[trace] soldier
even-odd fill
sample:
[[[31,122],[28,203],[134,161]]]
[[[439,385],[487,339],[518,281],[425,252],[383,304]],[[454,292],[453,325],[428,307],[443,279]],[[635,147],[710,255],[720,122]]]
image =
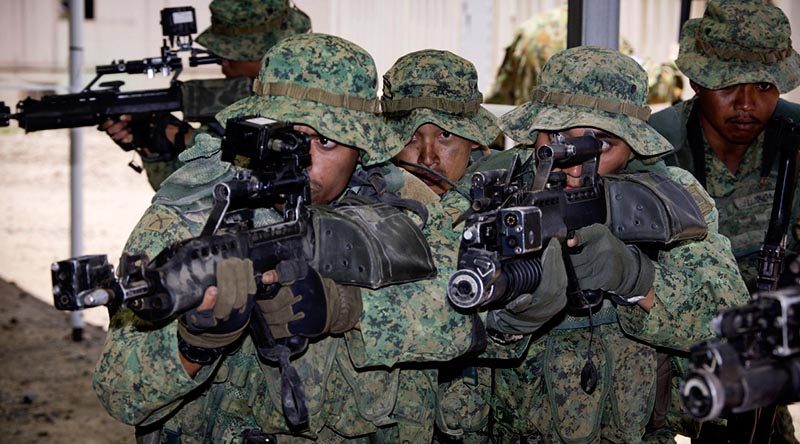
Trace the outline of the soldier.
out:
[[[435,50],[424,50],[408,54],[400,58],[384,75],[382,110],[389,123],[406,143],[402,151],[395,157],[395,161],[402,167],[420,178],[440,197],[451,187],[450,183],[459,181],[473,162],[489,155],[487,147],[500,132],[495,123],[496,117],[480,106],[484,97],[477,88],[477,73],[472,63],[447,51]],[[443,176],[444,180],[416,166],[421,165]]]
[[[566,246],[581,289],[599,289],[616,296],[612,305],[607,299],[598,313],[589,318],[570,316],[556,318],[530,336],[508,335],[516,330],[496,321],[497,331],[489,335],[494,341],[506,342],[521,353],[522,365],[494,369],[495,438],[503,442],[542,439],[546,442],[641,442],[652,409],[656,391],[657,347],[686,351],[693,343],[714,336],[708,323],[717,310],[746,302],[747,291],[736,271],[728,240],[717,232],[717,212],[712,200],[692,176],[683,170],[665,167],[658,158],[671,150],[669,143],[647,125],[647,74],[634,60],[610,49],[595,47],[577,47],[555,54],[542,69],[539,86],[532,92],[532,100],[500,118],[500,127],[517,142],[539,146],[548,142],[552,134],[560,131],[565,137],[579,136],[591,128],[605,144],[597,167],[600,175],[643,170],[658,172],[681,185],[691,194],[703,215],[708,231],[704,240],[679,242],[647,255],[638,248],[621,243],[605,225],[596,224],[578,230]],[[556,249],[542,256],[543,267],[550,263],[546,292],[566,291],[567,281],[561,256]],[[567,186],[576,186],[583,168],[579,165],[565,169]],[[594,367],[597,371],[597,385],[594,390],[582,388]]]
[[[450,360],[478,346],[482,332],[481,321],[458,314],[446,304],[445,285],[455,259],[448,239],[432,230],[444,220],[443,212],[431,212],[425,232],[439,271],[437,278],[370,291],[334,286],[324,278],[326,306],[339,308],[321,316],[328,327],[319,332],[303,354],[292,361],[305,388],[309,419],[305,428],[290,427],[281,408],[281,378],[277,368],[259,362],[251,338],[243,333],[249,310],[261,310],[276,338],[287,336],[315,318],[298,309],[293,292],[281,290],[275,300],[253,304],[245,276],[252,276],[252,265],[237,260],[217,269],[217,287],[207,289],[202,304],[185,316],[161,326],[143,326],[125,309],[113,317],[105,347],[94,376],[94,388],[108,412],[122,421],[160,434],[164,442],[241,442],[242,432],[279,436],[279,441],[429,442],[432,434],[436,384],[436,371],[401,368],[403,362]],[[222,123],[233,117],[255,115],[293,123],[312,138],[310,177],[313,202],[323,203],[339,197],[353,171],[387,160],[403,146],[374,113],[377,109],[375,64],[364,50],[334,35],[309,34],[287,38],[267,52],[254,88],[257,95],[237,102],[217,116]],[[197,235],[209,213],[210,193],[215,184],[230,177],[237,167],[220,160],[219,141],[202,134],[195,145],[179,155],[186,164],[166,181],[128,241],[125,251],[144,253],[151,257],[173,242]],[[386,251],[405,251],[405,239],[386,239]],[[203,331],[199,320],[213,315],[217,326]],[[259,213],[266,223],[276,218],[272,212]],[[284,277],[268,272],[265,283]]]
[[[567,20],[567,7],[563,6],[539,13],[523,23],[515,33],[513,41],[506,49],[505,57],[498,71],[487,103],[519,105],[531,99],[528,95],[538,83],[542,68],[552,55],[566,48]],[[647,63],[650,90],[648,94],[648,103],[673,103],[680,100],[683,87],[683,80],[680,74],[671,63],[665,63],[657,66]],[[633,48],[625,39],[621,38],[621,51],[627,55],[633,55]]]
[[[693,174],[715,200],[720,212],[719,232],[729,237],[742,277],[750,290],[754,291],[759,265],[759,254],[769,223],[779,166],[776,155],[777,129],[770,124],[770,119],[774,117],[800,121],[800,106],[780,99],[779,94],[790,92],[800,84],[800,55],[791,47],[791,31],[789,21],[779,8],[759,1],[711,1],[702,18],[689,20],[682,30],[677,65],[689,78],[696,97],[652,115],[649,123],[673,144],[675,152],[666,157],[667,163],[685,168]],[[798,216],[800,193],[798,189],[792,209],[792,223],[788,235],[787,253],[796,255],[800,248],[800,220]],[[772,442],[797,442],[788,410],[779,409],[779,436],[773,436]],[[710,427],[703,427],[704,436]]]
[[[210,79],[195,87],[189,88],[185,83],[184,92],[184,106],[189,115],[185,117],[212,115],[236,101],[251,94],[252,82],[258,75],[261,57],[282,38],[311,31],[311,23],[308,16],[285,0],[213,0],[210,5],[212,24],[197,37],[196,41],[204,46],[212,53],[222,58],[221,68],[226,80]],[[165,124],[163,136],[174,151],[168,160],[163,160],[164,154],[150,152],[149,147],[138,147],[151,185],[156,191],[163,180],[183,164],[175,157],[188,146],[192,146],[197,131],[185,120],[181,122]],[[119,144],[126,145],[133,144],[133,135],[129,125],[132,119],[131,115],[121,115],[117,121],[108,120],[98,128],[104,130]],[[210,132],[217,137],[221,136],[221,128],[218,124],[203,125],[198,132]]]

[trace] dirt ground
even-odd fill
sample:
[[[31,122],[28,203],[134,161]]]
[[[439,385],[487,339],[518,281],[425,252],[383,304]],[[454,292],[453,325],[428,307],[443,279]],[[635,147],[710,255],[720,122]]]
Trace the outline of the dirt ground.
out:
[[[104,333],[101,327],[108,323],[104,308],[86,311],[86,342],[71,343],[68,315],[52,308],[50,263],[70,256],[69,207],[69,131],[62,130],[25,134],[17,128],[0,128],[0,188],[3,192],[0,204],[0,376],[0,443],[115,443],[134,442],[132,429],[111,418],[97,400],[91,387],[91,374],[101,351]],[[128,235],[148,205],[153,193],[144,176],[134,173],[127,165],[135,156],[119,149],[102,133],[89,128],[84,130],[84,208],[83,253],[107,254],[111,263],[116,264]],[[792,407],[796,429],[800,430],[800,403]],[[689,439],[679,438],[679,443],[688,443]]]
[[[49,306],[13,284],[0,279],[0,375],[0,443],[134,443],[133,429],[108,416],[91,389],[91,374],[102,349],[105,333],[100,327],[86,326],[84,342],[76,343],[71,340],[68,317]]]

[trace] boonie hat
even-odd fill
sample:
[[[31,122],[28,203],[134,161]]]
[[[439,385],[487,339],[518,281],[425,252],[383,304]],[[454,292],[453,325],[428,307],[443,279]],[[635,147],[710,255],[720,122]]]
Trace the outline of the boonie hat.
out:
[[[520,143],[531,144],[535,142],[537,131],[557,131],[578,127],[593,127],[609,132],[625,140],[636,154],[643,157],[653,157],[665,154],[672,150],[670,143],[651,127],[647,123],[651,110],[646,104],[648,92],[647,74],[637,62],[615,50],[599,47],[583,46],[568,49],[555,54],[543,67],[538,87],[533,90],[532,100],[510,111],[500,118],[500,127],[513,139]]]
[[[211,26],[205,30],[195,40],[213,53],[229,60],[244,61],[260,60],[269,49],[279,41],[287,37],[308,32],[311,28],[310,18],[297,8],[290,6],[288,0],[213,0],[209,7],[211,11]]]
[[[429,122],[453,134],[482,145],[489,145],[496,137],[500,131],[496,124],[496,117],[481,106],[483,97],[477,86],[477,71],[472,63],[448,51],[428,49],[407,54],[396,61],[383,77],[382,111],[388,122],[389,126],[399,133],[402,140],[408,142],[419,127]]]
[[[781,93],[787,93],[800,84],[800,56],[792,47],[790,22],[781,10],[762,1],[745,0],[731,1],[715,1],[711,0],[702,18],[687,20],[681,32],[679,54],[676,63],[682,72],[694,82],[708,89],[719,89],[737,84],[767,82],[776,86]]]
[[[373,59],[364,49],[342,38],[330,35],[312,33],[293,36],[278,42],[263,58],[259,77],[254,81],[253,90],[256,95],[241,100],[222,110],[215,118],[224,125],[231,117],[246,116],[260,116],[279,121],[294,122],[312,127],[321,135],[342,144],[362,150],[361,162],[365,165],[386,161],[402,149],[403,145],[398,136],[388,129],[379,115],[379,105],[377,97],[377,75]]]

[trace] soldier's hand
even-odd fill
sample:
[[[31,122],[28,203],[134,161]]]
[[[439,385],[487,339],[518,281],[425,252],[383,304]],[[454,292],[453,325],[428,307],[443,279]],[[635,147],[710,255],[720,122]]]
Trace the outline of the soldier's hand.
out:
[[[121,146],[126,145],[130,145],[133,141],[133,133],[129,127],[129,123],[132,119],[132,116],[128,114],[119,115],[116,120],[108,119],[99,125],[98,129],[106,132],[115,142]]]
[[[543,253],[541,260],[542,268],[542,281],[533,293],[521,295],[508,303],[504,308],[490,311],[487,315],[487,328],[506,334],[526,334],[534,332],[564,308],[566,304],[567,277],[560,243],[555,239],[551,239]]]
[[[581,289],[588,290],[602,290],[615,294],[628,303],[634,303],[644,298],[654,285],[655,269],[653,262],[640,250],[634,246],[627,245],[615,237],[605,225],[599,224],[594,224],[577,230],[575,238],[569,242],[570,246],[578,247],[577,252],[569,254]]]
[[[307,337],[316,337],[331,333],[336,334],[345,332],[354,328],[359,321],[362,313],[360,290],[356,287],[336,285],[331,279],[323,278],[304,261],[292,260],[279,263],[276,269],[265,272],[262,276],[262,284],[280,283],[281,286],[274,298],[256,301],[258,307],[264,315],[273,337],[279,339],[297,335]]]
[[[216,266],[217,285],[206,289],[203,300],[199,306],[187,312],[180,317],[178,331],[183,340],[195,347],[210,349],[217,349],[228,346],[239,338],[247,325],[253,305],[253,296],[256,291],[252,261],[248,259],[230,258],[218,262]]]

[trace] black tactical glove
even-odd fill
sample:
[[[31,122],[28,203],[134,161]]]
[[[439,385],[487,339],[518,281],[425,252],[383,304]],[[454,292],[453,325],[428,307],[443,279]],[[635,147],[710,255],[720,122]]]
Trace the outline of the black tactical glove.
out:
[[[575,237],[579,253],[569,254],[581,289],[586,290],[603,290],[621,297],[624,303],[633,303],[645,297],[648,292],[653,286],[655,275],[655,267],[651,260],[635,246],[627,245],[615,237],[605,225],[595,224],[577,230]]]
[[[542,279],[538,287],[531,294],[523,294],[506,304],[505,308],[490,311],[487,315],[487,329],[507,334],[526,334],[534,332],[564,308],[566,304],[567,277],[560,243],[555,239],[551,239],[543,253],[541,260],[542,268]]]
[[[253,305],[253,296],[256,291],[256,284],[254,279],[253,264],[250,259],[229,258],[218,262],[216,266],[217,292],[217,299],[213,309],[199,311],[195,309],[190,310],[180,317],[178,331],[181,339],[195,348],[208,349],[217,351],[231,344],[239,338],[247,325]]]
[[[274,298],[256,301],[266,321],[274,338],[279,339],[297,335],[307,337],[316,337],[331,333],[335,334],[347,332],[359,322],[362,312],[362,303],[358,287],[336,285],[334,281],[322,277],[304,261],[293,260],[280,262],[276,268],[281,287]]]

